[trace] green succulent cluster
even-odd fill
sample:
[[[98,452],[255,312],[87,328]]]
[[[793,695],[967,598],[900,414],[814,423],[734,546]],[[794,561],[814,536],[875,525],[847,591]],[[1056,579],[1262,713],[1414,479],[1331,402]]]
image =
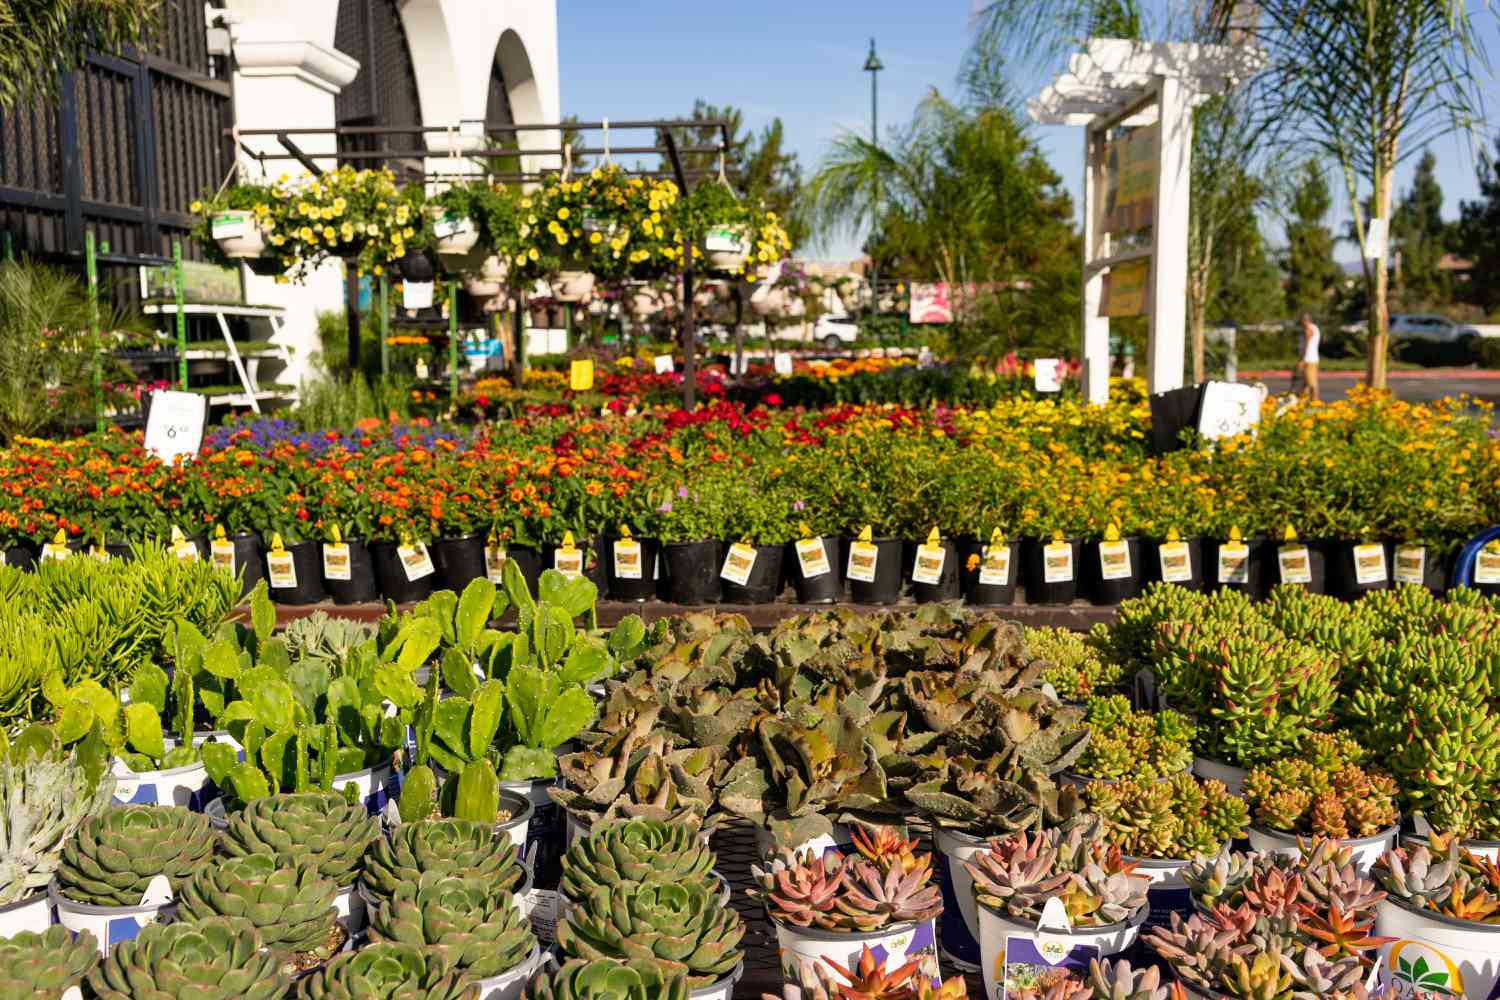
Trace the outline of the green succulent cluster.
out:
[[[1111,634],[1107,626],[1097,625],[1084,636],[1062,627],[1025,628],[1024,639],[1030,654],[1042,663],[1041,680],[1051,685],[1061,698],[1072,701],[1083,701],[1118,691],[1125,682],[1125,665],[1112,647]]]
[[[525,1000],[687,1000],[691,991],[686,976],[681,970],[668,968],[656,961],[632,960],[628,961],[573,959],[564,962],[557,968],[534,977],[526,986],[522,995]]]
[[[1243,789],[1257,824],[1289,833],[1322,835],[1338,839],[1370,837],[1394,826],[1399,819],[1396,782],[1388,776],[1359,766],[1366,757],[1364,749],[1347,733],[1318,734],[1309,738],[1302,757],[1284,759],[1256,767],[1247,775]]]
[[[538,945],[526,920],[520,914],[510,893],[476,878],[430,873],[398,886],[390,899],[380,904],[370,920],[371,938],[440,951],[449,965],[471,977],[481,979],[497,976],[518,966],[531,955]]]
[[[175,807],[128,805],[102,812],[85,823],[63,849],[56,876],[60,894],[75,902],[99,906],[138,906],[152,878],[165,875],[175,892],[212,858],[219,839],[205,816]]]
[[[249,802],[240,812],[228,815],[222,850],[232,858],[267,854],[281,865],[307,867],[339,888],[351,886],[360,874],[367,847],[379,837],[379,819],[370,816],[363,804],[348,802],[343,795],[321,792],[275,794]]]
[[[577,904],[557,930],[558,945],[571,958],[598,959],[602,958],[655,960],[669,969],[684,969],[693,988],[709,985],[730,974],[741,960],[740,942],[745,929],[737,913],[719,902],[716,886],[712,891],[701,884],[653,881],[627,882],[596,888]]]
[[[1152,859],[1189,859],[1199,855],[1216,856],[1230,841],[1244,837],[1250,816],[1244,800],[1230,794],[1222,782],[1211,780],[1200,783],[1190,774],[1178,774],[1165,781],[1124,779],[1116,783],[1091,782],[1085,790],[1089,810],[1102,818],[1107,839],[1127,856]]]
[[[560,891],[574,901],[588,898],[595,889],[633,882],[652,880],[708,888],[717,886],[717,878],[713,873],[715,855],[703,841],[697,828],[690,824],[639,819],[609,823],[594,829],[589,836],[573,843],[563,858]]]
[[[522,869],[517,860],[516,850],[508,835],[497,833],[491,825],[472,820],[435,819],[397,825],[388,836],[371,841],[365,856],[361,885],[379,901],[390,900],[401,885],[414,882],[427,875],[441,875],[477,879],[497,890],[514,892],[522,881]]]
[[[565,783],[548,789],[550,797],[588,828],[618,819],[645,818],[713,827],[719,818],[713,811],[716,787],[724,775],[724,747],[672,748],[664,733],[643,734],[634,729],[621,732],[597,749],[562,756],[559,765]]]
[[[98,945],[92,933],[84,931],[75,938],[72,932],[60,925],[55,925],[40,933],[24,931],[0,940],[0,1000],[37,1000],[42,997],[57,997],[70,987],[78,985],[99,961]]]
[[[392,941],[380,941],[358,950],[337,955],[328,964],[299,983],[299,997],[303,1000],[472,1000],[475,991],[469,978],[453,966],[447,954],[439,949],[415,946]]]
[[[178,893],[177,921],[195,923],[221,917],[242,919],[260,933],[264,947],[290,962],[326,960],[343,942],[344,935],[338,924],[334,904],[339,889],[332,881],[319,875],[316,868],[284,864],[274,855],[260,854],[227,860],[201,869]]]
[[[1123,695],[1092,698],[1088,703],[1089,744],[1074,769],[1083,776],[1113,780],[1132,778],[1146,780],[1168,777],[1186,771],[1192,764],[1194,757],[1192,746],[1197,730],[1193,723],[1175,711],[1164,709],[1156,713],[1134,711]]]
[[[280,956],[263,949],[260,934],[245,921],[221,916],[190,923],[149,924],[134,938],[117,943],[88,978],[89,995],[96,1000],[277,1000],[291,995],[292,979],[283,969]]]

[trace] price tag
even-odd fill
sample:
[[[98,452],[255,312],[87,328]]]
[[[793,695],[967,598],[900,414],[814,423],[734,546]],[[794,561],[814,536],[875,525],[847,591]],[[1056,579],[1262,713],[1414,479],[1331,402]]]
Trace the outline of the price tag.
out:
[[[913,567],[912,580],[916,583],[935,585],[940,584],[947,554],[946,549],[940,545],[924,544],[918,546]]]
[[[1008,544],[993,544],[986,547],[979,577],[980,584],[987,586],[1006,586],[1011,582],[1010,565],[1011,550]]]
[[[434,282],[419,282],[407,280],[403,282],[402,292],[403,308],[410,310],[417,310],[429,308],[433,305],[434,297]]]
[[[251,214],[247,212],[216,212],[210,219],[211,237],[216,240],[237,238],[246,236],[251,230]]]
[[[237,572],[234,543],[227,539],[217,538],[211,542],[211,560],[214,567],[233,575]]]
[[[634,539],[621,538],[613,542],[613,561],[615,578],[624,580],[639,580],[643,578],[642,553],[640,543]]]
[[[1037,392],[1051,393],[1060,391],[1061,387],[1059,373],[1061,362],[1054,358],[1044,358],[1034,361],[1034,387]]]
[[[790,354],[786,352],[776,352],[773,356],[773,369],[776,375],[791,376],[793,373],[793,360]]]
[[[272,589],[295,589],[298,585],[298,579],[294,559],[290,552],[284,550],[268,552],[266,556],[269,584]]]
[[[594,384],[594,363],[589,359],[573,360],[570,365],[569,382],[571,391],[586,391],[592,389]]]
[[[720,574],[722,578],[740,586],[747,585],[758,556],[757,549],[742,543],[735,543],[729,547]]]
[[[1159,547],[1160,569],[1163,581],[1174,583],[1187,583],[1192,581],[1192,570],[1190,548],[1186,541],[1164,542]]]
[[[1500,584],[1500,551],[1493,551],[1487,546],[1477,554],[1473,576],[1474,582],[1480,584]]]
[[[486,546],[485,553],[486,573],[490,582],[498,584],[503,583],[503,569],[508,557],[507,549],[496,546]]]
[[[1072,546],[1066,543],[1050,543],[1043,548],[1043,581],[1048,584],[1068,582],[1074,580]]]
[[[554,569],[568,578],[580,578],[583,573],[583,553],[581,549],[560,547],[554,551]]]
[[[803,579],[810,579],[830,573],[831,567],[826,548],[821,537],[801,539],[794,544]]]
[[[658,374],[670,374],[674,372],[674,358],[670,355],[656,355],[653,361],[654,371]]]
[[[1100,574],[1103,580],[1129,579],[1133,574],[1128,542],[1123,541],[1104,541],[1099,544]]]
[[[1249,567],[1249,548],[1242,543],[1225,543],[1220,546],[1218,552],[1218,580],[1223,583],[1244,585],[1248,583]]]
[[[435,569],[425,544],[420,541],[409,545],[398,546],[397,553],[401,561],[408,582],[414,582],[433,574]]]
[[[847,579],[871,584],[875,581],[879,552],[878,547],[872,543],[857,540],[850,543],[846,571]]]
[[[170,391],[159,391],[152,393],[144,442],[146,449],[168,465],[179,457],[196,455],[200,447],[207,416],[207,399],[201,394]]]
[[[1398,583],[1403,583],[1421,585],[1425,584],[1425,547],[1414,545],[1399,545],[1395,552],[1395,578]]]
[[[346,582],[351,580],[350,550],[348,545],[343,543],[324,543],[322,547],[323,575],[326,580]]]
[[[1356,582],[1361,585],[1373,585],[1387,583],[1388,577],[1384,545],[1378,543],[1356,545],[1353,549]]]
[[[1278,550],[1278,560],[1281,582],[1309,585],[1312,581],[1309,550],[1303,545],[1283,545]]]

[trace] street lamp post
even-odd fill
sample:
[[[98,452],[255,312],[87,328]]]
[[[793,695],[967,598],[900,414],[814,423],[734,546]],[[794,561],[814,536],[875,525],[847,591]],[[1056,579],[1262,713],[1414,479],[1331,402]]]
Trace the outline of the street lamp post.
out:
[[[874,40],[872,36],[868,55],[862,69],[871,75],[871,141],[874,146],[879,147],[878,120],[878,74],[884,67],[876,53]],[[878,280],[878,268],[872,247],[870,275],[872,296],[872,317],[879,315]],[[877,181],[873,192],[872,211],[872,236],[874,233],[874,224],[878,214],[879,190]]]

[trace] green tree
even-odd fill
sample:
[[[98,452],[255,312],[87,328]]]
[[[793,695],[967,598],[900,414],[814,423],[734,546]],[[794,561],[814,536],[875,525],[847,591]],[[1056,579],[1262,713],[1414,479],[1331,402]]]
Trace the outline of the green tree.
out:
[[[1210,321],[1217,323],[1235,322],[1242,325],[1279,320],[1285,315],[1285,300],[1281,284],[1281,272],[1262,232],[1260,215],[1254,197],[1241,198],[1220,229],[1214,252],[1213,295],[1208,312]],[[1255,186],[1245,183],[1244,190],[1251,193]]]
[[[699,98],[695,103],[690,119],[697,121],[722,120],[728,123],[729,141],[724,151],[723,161],[727,179],[739,194],[759,199],[781,218],[795,247],[804,243],[809,233],[794,213],[802,185],[802,169],[795,152],[786,150],[783,121],[778,117],[758,133],[741,134],[744,113],[732,106],[714,106]],[[717,127],[691,127],[684,130],[687,146],[718,146],[723,138]],[[684,169],[691,171],[718,171],[719,157],[712,153],[684,155]]]
[[[1495,155],[1491,156],[1488,151],[1481,150],[1476,176],[1480,197],[1477,201],[1462,201],[1459,228],[1459,242],[1462,252],[1474,264],[1466,296],[1488,311],[1500,307],[1500,137],[1496,138]]]
[[[89,48],[112,52],[141,40],[151,24],[159,6],[159,0],[0,0],[0,111],[27,97],[54,93],[60,73],[78,65],[85,51]]]
[[[1393,297],[1408,307],[1447,301],[1450,294],[1447,278],[1439,266],[1444,255],[1450,248],[1450,227],[1442,218],[1443,192],[1435,175],[1436,157],[1427,149],[1418,162],[1411,189],[1405,192],[1394,210],[1391,227],[1393,241],[1399,252]]]
[[[1302,165],[1299,181],[1292,193],[1290,203],[1291,217],[1286,226],[1288,245],[1286,261],[1286,305],[1289,313],[1309,312],[1317,315],[1327,307],[1329,295],[1338,282],[1340,270],[1333,256],[1333,235],[1326,222],[1332,203],[1324,171],[1316,161],[1308,160]]]

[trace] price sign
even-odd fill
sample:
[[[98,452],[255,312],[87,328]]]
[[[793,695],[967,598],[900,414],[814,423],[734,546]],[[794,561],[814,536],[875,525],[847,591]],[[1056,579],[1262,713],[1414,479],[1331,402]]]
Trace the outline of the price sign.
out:
[[[274,589],[294,589],[298,587],[298,579],[294,560],[291,552],[284,550],[268,552],[266,557],[269,582],[270,587]]]
[[[947,554],[946,549],[940,545],[924,544],[918,547],[914,564],[912,578],[914,582],[929,585],[940,584]]]
[[[575,547],[560,547],[554,551],[554,569],[570,579],[581,577],[583,573],[583,551]]]
[[[235,563],[235,547],[233,542],[223,538],[216,538],[211,543],[211,561],[215,568],[226,572],[234,576],[237,571]]]
[[[194,393],[171,391],[152,392],[145,438],[145,448],[166,464],[172,464],[177,458],[195,456],[200,448],[207,417],[207,401],[205,396]]]
[[[653,360],[654,370],[656,374],[670,374],[674,372],[674,358],[670,355],[657,355]]]
[[[1220,546],[1218,553],[1218,578],[1221,583],[1244,585],[1248,583],[1249,563],[1249,547],[1241,543],[1227,543]]]
[[[251,214],[247,211],[214,213],[210,221],[211,237],[216,240],[240,238],[246,236],[251,230]]]

